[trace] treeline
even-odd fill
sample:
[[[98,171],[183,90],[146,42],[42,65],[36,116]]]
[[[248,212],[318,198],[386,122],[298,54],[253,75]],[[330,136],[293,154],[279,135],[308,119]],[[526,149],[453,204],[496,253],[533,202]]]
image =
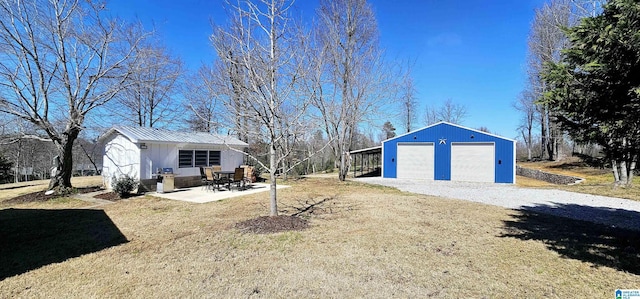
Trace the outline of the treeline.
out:
[[[591,151],[598,150],[612,169],[617,185],[631,185],[639,153],[640,113],[640,33],[640,2],[631,0],[585,1],[554,0],[547,3],[536,11],[529,38],[528,85],[514,106],[524,115],[520,131],[526,147],[528,159],[537,158],[555,160],[567,155],[566,149]]]
[[[555,0],[545,4],[536,11],[529,38],[529,60],[528,65],[529,83],[514,106],[524,115],[520,131],[526,147],[528,159],[541,159],[556,160],[573,153],[601,157],[605,164],[612,168],[616,185],[631,185],[635,170],[639,149],[640,120],[637,116],[640,108],[640,71],[640,3],[632,0],[598,1]]]
[[[50,180],[57,153],[53,143],[51,141],[38,138],[23,138],[26,131],[19,132],[15,129],[16,123],[0,123],[0,183],[11,183],[46,179]],[[73,156],[73,163],[74,167],[73,176],[87,176],[100,174],[102,163],[102,147],[94,141],[81,137],[74,143]],[[37,133],[33,132],[32,136],[37,136]]]
[[[224,3],[228,18],[213,29],[210,40],[217,57],[196,71],[186,69],[180,58],[167,49],[160,36],[134,20],[123,20],[109,13],[107,3],[47,0],[23,1],[12,0],[0,2],[0,59],[0,109],[5,130],[2,135],[2,155],[18,172],[44,178],[52,167],[58,169],[48,188],[63,191],[71,187],[70,177],[77,171],[73,164],[87,164],[79,160],[78,143],[94,139],[114,123],[202,131],[233,135],[253,146],[249,153],[253,162],[270,174],[314,171],[337,168],[339,178],[344,179],[349,168],[348,153],[352,149],[371,145],[380,139],[381,127],[374,132],[367,128],[400,111],[395,107],[399,98],[415,101],[414,94],[398,92],[403,84],[413,91],[409,70],[400,63],[386,59],[380,46],[377,22],[372,6],[365,0],[320,1],[313,18],[304,23],[298,11],[293,8],[294,0],[264,0],[229,2]]]

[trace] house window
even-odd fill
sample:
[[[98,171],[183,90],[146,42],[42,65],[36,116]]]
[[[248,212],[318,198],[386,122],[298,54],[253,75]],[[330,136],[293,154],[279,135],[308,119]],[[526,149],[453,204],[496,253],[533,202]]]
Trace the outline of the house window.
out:
[[[219,151],[209,151],[209,165],[221,165],[221,152]]]
[[[205,150],[196,150],[195,153],[195,166],[198,167],[204,167],[208,166],[207,161],[207,153],[209,153]]]
[[[221,165],[221,151],[192,150],[179,150],[179,168],[200,167],[208,166],[213,165]]]
[[[193,167],[193,160],[194,162],[193,155],[194,150],[179,150],[179,168],[182,168]]]

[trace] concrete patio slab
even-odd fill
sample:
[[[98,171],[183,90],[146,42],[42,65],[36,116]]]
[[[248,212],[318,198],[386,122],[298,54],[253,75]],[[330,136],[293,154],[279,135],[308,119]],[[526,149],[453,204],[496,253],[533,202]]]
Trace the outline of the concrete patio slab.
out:
[[[147,194],[149,195],[168,199],[184,201],[195,203],[204,203],[222,200],[224,199],[252,194],[269,191],[270,185],[263,183],[253,183],[248,189],[241,191],[235,190],[231,191],[227,190],[208,190],[201,186],[188,188],[179,188],[171,192],[161,193],[153,192]],[[277,185],[277,189],[281,189],[291,187],[284,185]]]

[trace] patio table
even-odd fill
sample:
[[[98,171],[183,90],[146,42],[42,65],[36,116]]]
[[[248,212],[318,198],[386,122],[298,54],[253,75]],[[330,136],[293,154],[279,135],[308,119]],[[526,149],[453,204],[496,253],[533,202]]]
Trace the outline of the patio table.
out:
[[[214,173],[218,174],[221,178],[222,177],[224,176],[227,180],[226,179],[227,185],[227,189],[230,190],[231,190],[231,179],[233,176],[235,172],[233,171],[219,171]]]

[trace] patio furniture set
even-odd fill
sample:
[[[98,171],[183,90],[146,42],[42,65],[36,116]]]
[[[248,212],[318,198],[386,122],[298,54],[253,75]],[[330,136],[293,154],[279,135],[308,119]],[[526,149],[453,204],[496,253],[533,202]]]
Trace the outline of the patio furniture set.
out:
[[[253,182],[253,167],[244,165],[239,167],[238,167],[233,171],[222,171],[221,166],[200,167],[202,186],[207,189],[205,190],[220,191],[223,187],[232,192],[234,188],[239,191],[245,190],[251,187],[251,183]]]

